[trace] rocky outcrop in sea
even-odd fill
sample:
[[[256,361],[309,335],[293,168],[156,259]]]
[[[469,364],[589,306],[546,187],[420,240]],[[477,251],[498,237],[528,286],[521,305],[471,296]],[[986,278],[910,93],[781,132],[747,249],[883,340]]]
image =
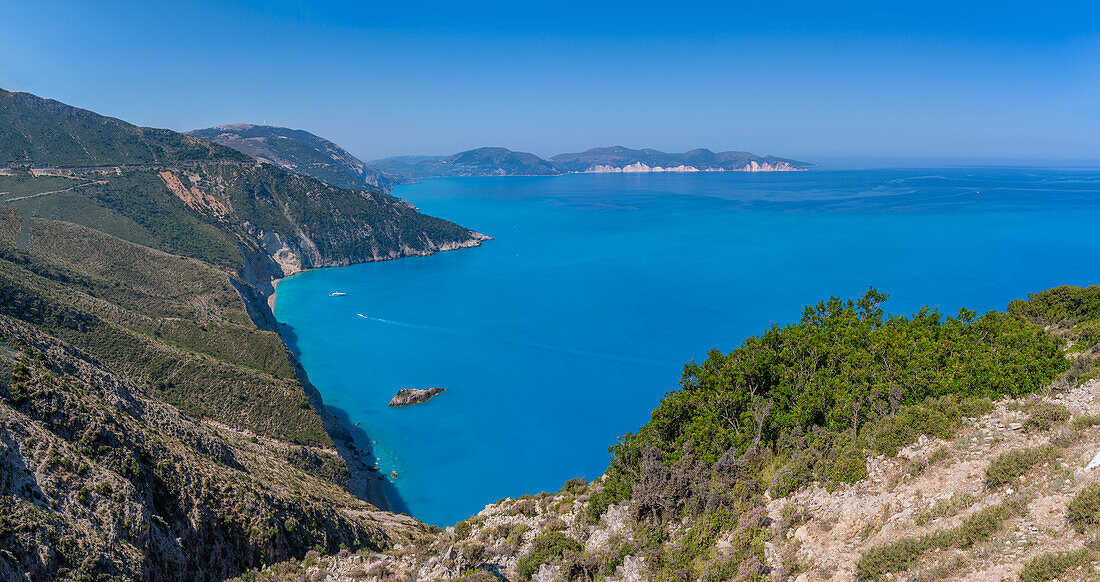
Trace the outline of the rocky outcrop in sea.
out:
[[[433,387],[426,389],[416,389],[408,388],[399,390],[389,403],[389,407],[396,407],[407,406],[426,402],[441,393],[445,391],[445,389]]]

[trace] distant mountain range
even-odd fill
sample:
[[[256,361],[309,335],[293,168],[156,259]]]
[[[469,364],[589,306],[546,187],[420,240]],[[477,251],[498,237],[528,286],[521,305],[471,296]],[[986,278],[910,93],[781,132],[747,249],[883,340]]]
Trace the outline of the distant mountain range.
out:
[[[374,187],[389,190],[395,185],[422,178],[474,176],[531,176],[588,173],[695,172],[720,171],[763,172],[804,170],[813,165],[800,161],[739,151],[714,152],[707,149],[696,149],[682,153],[668,153],[653,149],[631,149],[620,146],[595,148],[579,153],[564,153],[545,159],[531,153],[514,151],[501,147],[483,147],[445,156],[395,156],[365,163],[332,142],[306,131],[266,125],[234,124],[192,131],[186,134],[225,146],[258,160],[270,162],[292,172],[308,175],[331,185],[351,189],[367,189]]]
[[[740,151],[713,152],[706,149],[697,149],[682,153],[667,153],[652,149],[635,150],[619,146],[595,148],[579,153],[558,154],[547,160],[530,153],[517,152],[497,147],[478,148],[449,156],[404,156],[375,160],[370,163],[384,172],[407,179],[455,176],[488,176],[555,175],[567,173],[613,173],[730,171],[752,172],[805,170],[813,164],[771,156],[762,156]]]
[[[696,149],[683,153],[668,153],[652,149],[634,150],[619,146],[600,148],[594,148],[581,153],[561,154],[550,158],[550,162],[563,171],[574,172],[657,172],[738,171],[752,172],[765,171],[792,171],[803,170],[813,164],[771,156],[762,157],[749,152],[737,151],[713,152],[707,149]]]
[[[562,172],[550,162],[530,153],[518,152],[499,147],[484,147],[448,156],[404,156],[372,161],[371,163],[382,170],[401,177],[411,179],[435,177],[472,176],[556,175]]]
[[[388,190],[402,181],[365,163],[332,142],[306,131],[265,125],[233,124],[191,131],[187,134],[231,148],[258,160],[272,162],[290,171],[311,176],[331,185],[349,189],[363,190],[367,187],[376,187]]]

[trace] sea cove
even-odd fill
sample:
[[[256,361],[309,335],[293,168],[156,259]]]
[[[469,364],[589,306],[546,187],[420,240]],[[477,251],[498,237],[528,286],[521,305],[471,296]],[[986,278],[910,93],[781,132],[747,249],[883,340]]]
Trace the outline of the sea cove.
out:
[[[788,173],[588,174],[542,177],[432,179],[394,190],[423,210],[494,237],[482,247],[418,258],[312,271],[282,281],[275,314],[327,404],[338,409],[371,440],[381,473],[391,478],[394,506],[430,523],[448,526],[503,497],[556,489],[570,477],[598,478],[607,463],[606,447],[644,423],[664,392],[676,388],[682,364],[715,348],[728,351],[772,324],[796,321],[804,306],[832,295],[855,297],[871,285],[892,295],[885,309],[908,314],[928,302],[949,314],[964,306],[984,311],[1054,285],[1095,283],[1100,215],[1100,171],[970,168],[922,170],[816,170]],[[398,409],[386,406],[397,389],[437,387],[448,390],[429,402]]]

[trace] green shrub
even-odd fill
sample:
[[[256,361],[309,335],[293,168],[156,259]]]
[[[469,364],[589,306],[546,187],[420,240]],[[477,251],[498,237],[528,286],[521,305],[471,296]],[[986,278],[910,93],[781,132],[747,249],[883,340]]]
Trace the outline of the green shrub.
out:
[[[519,514],[530,517],[534,516],[538,513],[537,503],[534,499],[528,498],[521,498],[512,504],[512,509]]]
[[[1073,567],[1085,564],[1091,560],[1093,553],[1088,549],[1073,551],[1049,552],[1036,557],[1025,564],[1019,575],[1019,582],[1051,582]]]
[[[886,574],[903,570],[918,559],[925,551],[931,548],[930,540],[923,537],[919,538],[901,538],[896,542],[872,548],[862,554],[856,565],[859,580],[877,580],[883,578]]]
[[[542,564],[546,564],[561,559],[568,553],[576,553],[582,550],[580,543],[559,531],[552,531],[535,539],[530,552],[519,560],[517,571],[520,580],[530,580]]]
[[[475,516],[459,522],[454,527],[454,531],[457,539],[461,540],[467,538],[472,531],[473,527],[483,521],[479,518]]]
[[[1069,410],[1063,405],[1046,402],[1039,402],[1030,407],[1030,413],[1028,419],[1024,422],[1024,427],[1029,430],[1048,430],[1054,426],[1067,420],[1070,416]]]
[[[1001,528],[1003,521],[1012,515],[1024,511],[1024,505],[1017,500],[1011,500],[975,513],[967,518],[956,528],[932,532],[919,537],[910,537],[870,549],[862,554],[856,564],[858,580],[875,580],[883,578],[888,573],[905,570],[925,552],[935,548],[946,549],[953,547],[967,548],[987,540]]]
[[[1067,515],[1070,522],[1080,532],[1084,532],[1086,528],[1093,525],[1100,524],[1100,483],[1094,483],[1087,486],[1074,497],[1067,506]]]
[[[1029,294],[1029,299],[1012,301],[1008,306],[1009,313],[1044,325],[1049,325],[1064,322],[1078,323],[1087,320],[1100,318],[1100,286],[1081,287],[1068,285],[1053,288],[1037,293]]]
[[[834,298],[806,308],[800,322],[784,327],[774,326],[727,354],[712,349],[705,361],[686,364],[679,391],[668,392],[648,423],[635,434],[626,435],[612,450],[615,464],[624,465],[621,475],[638,476],[643,451],[654,446],[668,467],[688,453],[710,467],[731,450],[741,456],[751,449],[770,448],[782,456],[812,447],[825,456],[832,450],[816,441],[835,442],[844,432],[854,432],[878,451],[894,452],[920,434],[949,438],[959,426],[959,419],[989,409],[985,399],[1023,395],[1041,388],[1069,367],[1057,340],[1036,326],[1004,313],[990,312],[978,318],[973,311],[961,310],[956,317],[945,317],[928,307],[909,317],[886,315],[880,305],[887,296],[872,289],[856,302]],[[858,477],[854,453],[834,467],[815,467],[817,473],[842,480]],[[629,487],[607,496],[629,495]]]
[[[1100,425],[1100,415],[1091,415],[1087,414],[1081,416],[1075,417],[1072,422],[1075,427],[1082,428],[1089,428],[1095,426]]]
[[[999,455],[991,461],[985,472],[985,481],[988,487],[993,488],[1012,482],[1020,476],[1024,474],[1038,462],[1053,459],[1055,452],[1051,446],[1037,446],[1024,449],[1019,449],[1006,452]]]
[[[587,481],[583,478],[577,478],[571,479],[565,483],[559,492],[562,493],[566,493],[574,495],[579,495],[585,492],[588,486]]]
[[[962,419],[977,417],[993,410],[992,400],[984,397],[962,398],[955,395],[946,395],[938,398],[931,398],[917,404],[903,406],[895,413],[878,420],[869,426],[866,432],[867,446],[878,453],[892,456],[896,455],[898,450],[913,443],[921,434],[946,440],[952,438],[962,424]]]

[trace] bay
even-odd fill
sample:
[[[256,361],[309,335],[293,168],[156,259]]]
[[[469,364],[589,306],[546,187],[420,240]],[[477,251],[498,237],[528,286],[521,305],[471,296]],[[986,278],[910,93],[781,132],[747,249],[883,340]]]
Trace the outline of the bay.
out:
[[[437,525],[452,525],[500,498],[557,489],[570,477],[598,478],[609,461],[607,450],[617,437],[644,424],[664,393],[677,387],[682,365],[714,348],[728,351],[771,325],[797,322],[804,306],[834,295],[854,299],[872,285],[890,294],[887,311],[908,314],[926,304],[952,315],[962,306],[980,310],[1003,309],[1009,301],[1056,285],[1097,283],[1100,215],[1100,171],[1084,169],[951,168],[945,169],[823,170],[792,173],[594,174],[536,177],[434,179],[400,187],[394,192],[427,212],[492,236],[482,247],[407,259],[306,272],[280,283],[275,314],[324,400],[360,430],[364,444],[370,444],[395,508]],[[398,388],[446,387],[447,391],[426,404],[394,409],[386,405]]]

